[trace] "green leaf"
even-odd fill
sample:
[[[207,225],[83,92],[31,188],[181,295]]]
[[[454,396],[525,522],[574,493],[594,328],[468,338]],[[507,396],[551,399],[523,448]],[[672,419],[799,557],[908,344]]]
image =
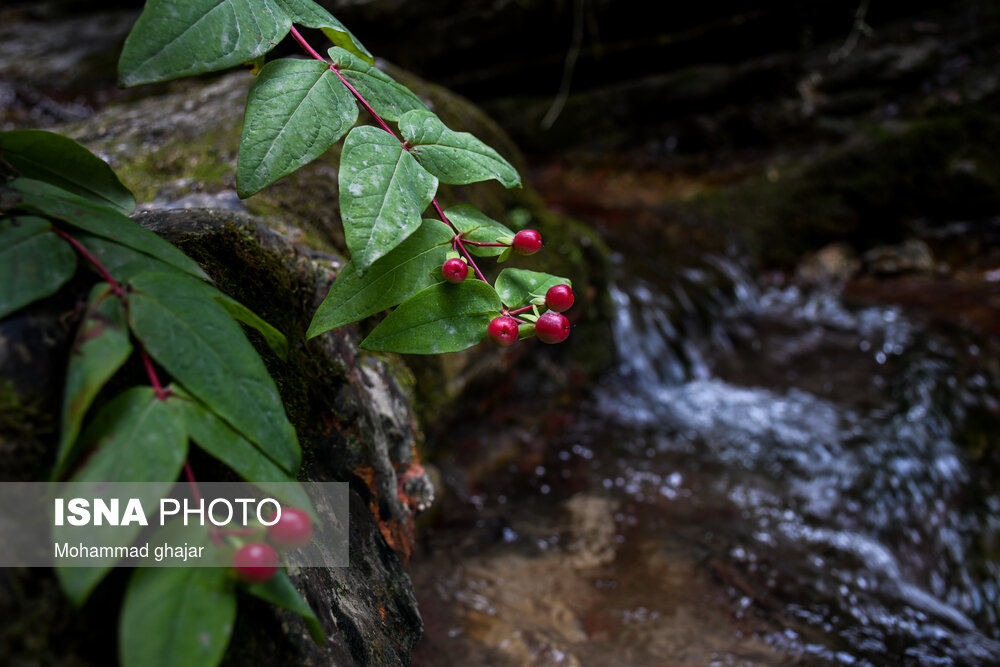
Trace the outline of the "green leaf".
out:
[[[175,420],[165,401],[157,399],[151,387],[139,386],[125,391],[101,409],[80,437],[85,448],[96,448],[86,462],[72,477],[73,482],[164,482],[170,485],[175,481],[187,452],[187,438],[182,426]]]
[[[405,112],[416,109],[426,109],[426,105],[413,92],[367,62],[340,48],[333,47],[328,52],[331,61],[336,64],[341,74],[383,119],[395,122]]]
[[[30,179],[20,178],[6,184],[21,201],[20,205],[60,220],[95,235],[106,238],[154,257],[188,274],[206,280],[207,276],[197,264],[172,245],[115,210],[98,204],[51,185]]]
[[[149,0],[126,40],[118,65],[120,85],[127,86],[160,81],[219,70],[249,62],[269,51],[283,39],[291,27],[291,20],[273,0]]]
[[[363,274],[371,264],[397,246],[420,226],[422,213],[430,203],[437,189],[438,180],[422,168],[394,137],[380,129],[369,126],[358,126],[349,133],[344,145],[339,176],[340,205],[347,244],[358,272]]]
[[[470,205],[458,205],[445,210],[446,216],[459,231],[463,232],[463,238],[473,241],[487,243],[498,242],[501,238],[513,238],[513,232],[502,224],[488,217]],[[486,257],[494,257],[500,255],[510,247],[498,246],[477,246],[469,244],[465,246],[468,251],[477,256]]]
[[[175,394],[168,403],[174,411],[176,418],[183,423],[187,432],[200,448],[229,467],[246,480],[295,507],[299,507],[315,515],[310,499],[295,478],[280,468],[249,441],[212,413],[209,409],[179,388],[175,388]]]
[[[127,282],[136,275],[146,272],[169,272],[177,270],[173,267],[150,256],[114,242],[84,233],[75,236],[79,242],[101,262],[111,275],[121,282]],[[234,319],[257,330],[264,338],[269,347],[282,359],[287,359],[288,345],[285,335],[239,302],[209,285],[192,283],[190,289],[203,289],[225,309]]]
[[[178,271],[180,270],[147,254],[133,249],[102,237],[79,231],[73,234],[74,238],[82,244],[90,253],[94,255],[110,274],[119,282],[127,282],[130,278],[139,273],[151,271]]]
[[[493,149],[469,133],[452,131],[432,112],[424,110],[411,110],[399,118],[399,128],[402,135],[412,146],[410,151],[425,168],[446,184],[466,184],[495,178],[507,188],[521,186],[521,179],[516,170]]]
[[[251,594],[266,601],[288,610],[302,617],[305,621],[311,636],[316,643],[321,645],[325,642],[326,638],[322,625],[312,609],[303,598],[283,569],[279,569],[275,576],[265,582],[249,584],[245,587]]]
[[[190,278],[172,273],[143,273],[129,281],[134,290],[129,299],[129,322],[134,333],[142,342],[151,356],[191,393],[256,445],[286,471],[294,474],[299,468],[301,454],[295,431],[289,422],[275,384],[259,356],[236,323],[206,290],[193,289]]]
[[[313,60],[279,59],[265,65],[249,91],[238,156],[237,187],[239,197],[247,197],[314,160],[340,139],[357,122],[358,108],[352,95],[325,63]]]
[[[131,214],[135,207],[135,200],[131,192],[123,185],[114,172],[106,163],[74,140],[55,133],[41,130],[17,130],[8,132],[0,132],[0,157],[15,167],[22,176],[46,182],[78,195],[117,209],[125,215]]]
[[[221,661],[233,630],[237,608],[237,598],[233,580],[226,568],[157,567],[136,569],[131,578],[122,603],[119,628],[119,653],[123,667],[181,667],[196,666],[213,667]]]
[[[362,349],[417,354],[436,354],[464,350],[486,339],[488,323],[498,315],[501,307],[500,299],[490,285],[480,280],[469,279],[459,284],[439,283],[425,289],[403,303],[379,324],[361,344]]]
[[[527,305],[530,300],[535,297],[543,297],[550,287],[560,284],[572,285],[571,280],[545,273],[519,269],[508,268],[501,272],[496,281],[496,289],[503,303],[508,307],[513,309]]]
[[[443,264],[454,233],[442,222],[431,219],[424,219],[420,228],[398,246],[374,263],[363,276],[358,274],[352,260],[343,268],[316,313],[307,333],[307,339],[358,320],[396,305],[428,286],[438,281],[432,276],[432,272]]]
[[[187,435],[166,402],[156,398],[152,388],[143,386],[126,390],[100,410],[81,435],[82,449],[93,449],[93,454],[70,480],[74,482],[149,482],[136,496],[144,506],[153,506],[173,486],[187,454]],[[58,577],[65,592],[76,604],[81,604],[112,567],[110,563],[101,567],[57,567]],[[130,544],[142,529],[140,525],[114,528],[103,540],[96,527],[94,543],[109,546],[122,546]]]
[[[287,359],[288,351],[288,343],[285,335],[240,302],[213,288],[209,288],[212,293],[212,298],[228,312],[232,318],[258,331],[262,336],[270,349],[281,359]]]
[[[0,319],[39,299],[52,295],[73,276],[76,270],[76,256],[70,245],[54,234],[48,221],[38,217],[23,216],[0,219]]]
[[[324,8],[311,0],[276,0],[277,4],[289,15],[293,23],[311,28],[320,29],[332,43],[347,50],[369,62],[373,62],[373,56],[348,29]]]
[[[92,288],[87,309],[70,353],[63,404],[61,434],[53,478],[61,477],[69,460],[71,449],[77,438],[85,415],[97,393],[122,365],[132,352],[122,301],[113,295],[108,283],[99,283]]]

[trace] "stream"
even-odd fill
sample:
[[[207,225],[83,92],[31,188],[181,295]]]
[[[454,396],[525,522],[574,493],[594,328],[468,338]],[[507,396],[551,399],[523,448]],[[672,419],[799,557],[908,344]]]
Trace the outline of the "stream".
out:
[[[525,425],[506,447],[495,433],[466,428],[464,451],[441,467],[452,488],[462,488],[485,456],[511,460],[439,519],[413,569],[426,630],[414,664],[660,665],[847,664],[980,665],[1000,662],[997,541],[999,500],[988,471],[973,466],[963,447],[981,416],[996,410],[998,391],[978,365],[979,348],[962,332],[941,327],[895,306],[847,305],[837,289],[810,289],[751,276],[734,253],[696,255],[668,265],[651,261],[635,270],[636,242],[618,255],[614,301],[617,366],[578,404],[559,407],[543,426]]]
[[[735,665],[1000,665],[1000,468],[995,459],[1000,393],[981,358],[989,353],[970,332],[879,298],[847,299],[840,287],[808,287],[752,269],[737,243],[683,245],[685,235],[660,232],[661,219],[631,225],[578,210],[572,212],[601,229],[616,258],[611,294],[616,365],[589,389],[545,397],[515,379],[486,418],[448,424],[448,446],[434,459],[440,500],[421,520],[417,551],[410,565],[425,632],[413,654],[413,665],[572,665],[588,666]],[[57,23],[45,3],[36,22],[23,4],[1,11],[0,129],[59,125],[88,117],[95,109],[140,93],[114,89],[114,59],[136,10],[74,16]],[[940,30],[931,24],[915,22],[921,41]],[[948,166],[956,172],[974,171],[975,163],[964,158]],[[965,72],[964,55],[953,68]]]

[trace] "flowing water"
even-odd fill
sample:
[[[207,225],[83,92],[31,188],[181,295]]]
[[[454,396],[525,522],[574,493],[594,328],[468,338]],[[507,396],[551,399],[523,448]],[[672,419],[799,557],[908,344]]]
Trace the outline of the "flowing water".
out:
[[[836,290],[760,285],[736,262],[717,254],[638,276],[622,265],[613,293],[618,368],[600,383],[587,401],[559,412],[556,426],[523,433],[506,471],[464,500],[476,513],[453,512],[428,538],[431,560],[414,566],[421,608],[428,622],[427,637],[417,652],[416,664],[446,664],[441,656],[468,659],[467,664],[913,664],[917,665],[1000,664],[1000,584],[997,555],[1000,500],[991,466],[972,462],[976,442],[996,443],[997,390],[979,362],[982,352],[964,333],[934,325],[893,306],[848,307]],[[497,435],[469,433],[469,453],[453,462],[456,470],[497,447]],[[452,469],[452,487],[468,481]]]

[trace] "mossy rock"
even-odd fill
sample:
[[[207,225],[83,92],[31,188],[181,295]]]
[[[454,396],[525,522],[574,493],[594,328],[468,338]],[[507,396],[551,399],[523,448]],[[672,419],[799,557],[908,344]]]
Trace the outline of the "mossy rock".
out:
[[[304,333],[334,274],[323,261],[301,251],[278,234],[241,215],[220,211],[178,210],[140,214],[139,221],[199,261],[218,286],[281,328],[290,342],[287,361],[274,357],[254,332],[247,330],[275,380],[303,447],[302,479],[350,482],[350,567],[306,568],[293,577],[326,626],[328,641],[322,648],[312,643],[300,619],[267,605],[249,603],[243,607],[227,661],[233,665],[334,664],[404,665],[423,629],[404,562],[412,549],[413,510],[399,497],[400,477],[410,471],[421,436],[412,413],[411,376],[398,365],[359,352],[356,330],[347,328],[305,341]],[[58,440],[57,424],[67,356],[81,311],[76,306],[96,277],[86,271],[56,295],[19,311],[0,324],[0,452],[0,480],[46,480]],[[0,627],[0,652],[14,664],[110,664],[115,662],[115,621],[127,572],[116,572],[99,588],[82,613],[72,611],[49,570],[7,571],[0,578],[3,617],[33,619],[32,628],[10,623]],[[125,387],[146,382],[139,360],[134,357],[102,392],[94,409]],[[190,461],[204,479],[225,479],[233,474],[195,451]],[[418,467],[407,476],[408,482],[421,475]]]
[[[705,195],[693,203],[694,208],[711,220],[740,222],[756,255],[767,263],[792,265],[807,252],[832,242],[848,242],[859,250],[902,241],[916,219],[931,225],[955,220],[978,219],[1000,212],[1000,155],[992,148],[1000,144],[1000,120],[985,111],[972,106],[963,110],[938,113],[904,123],[873,126],[848,143],[796,164],[785,165],[739,186]]]

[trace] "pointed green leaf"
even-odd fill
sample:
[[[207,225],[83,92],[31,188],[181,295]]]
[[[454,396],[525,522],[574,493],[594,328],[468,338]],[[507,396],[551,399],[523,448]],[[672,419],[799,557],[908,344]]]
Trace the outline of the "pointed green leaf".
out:
[[[82,482],[165,482],[169,485],[175,481],[187,452],[187,439],[183,428],[175,419],[166,402],[156,398],[152,387],[140,386],[125,391],[101,409],[84,431],[80,439],[85,448],[95,448],[86,462],[73,476],[72,480]]]
[[[432,276],[432,272],[443,264],[454,233],[442,222],[431,219],[424,219],[420,228],[402,243],[376,262],[361,277],[356,271],[352,260],[341,271],[315,315],[307,333],[308,339],[327,331],[358,320],[396,305],[426,287],[439,281]]]
[[[127,282],[137,274],[145,272],[167,272],[177,270],[173,267],[150,256],[103,238],[84,233],[75,234],[78,241],[101,262],[111,275],[121,282]],[[288,346],[286,336],[242,304],[209,285],[203,284],[196,286],[192,284],[191,289],[204,289],[236,320],[257,330],[263,337],[270,348],[282,359],[287,358]]]
[[[216,416],[206,407],[181,389],[176,387],[174,397],[168,402],[192,439],[205,451],[228,466],[246,480],[295,507],[299,507],[315,515],[310,499],[295,478],[280,468],[249,441]]]
[[[206,568],[159,567],[136,569],[131,578],[122,604],[119,629],[119,653],[123,667],[182,667],[197,666],[213,667],[221,661],[233,630],[237,607],[237,598],[233,580],[226,568]]]
[[[320,29],[332,43],[347,50],[369,62],[373,62],[373,56],[347,28],[324,8],[311,0],[275,0],[291,19],[293,23],[311,28]]]
[[[325,63],[313,60],[279,59],[264,66],[249,92],[239,149],[237,172],[237,189],[240,197],[247,197],[314,160],[340,139],[357,121],[358,107],[352,95]]]
[[[22,176],[49,183],[73,193],[115,208],[127,216],[135,209],[135,200],[131,192],[123,185],[114,172],[106,163],[74,140],[55,133],[41,130],[17,130],[8,132],[0,132],[0,157],[15,167]]]
[[[240,302],[213,288],[209,288],[212,293],[212,298],[220,305],[236,320],[258,331],[262,336],[270,349],[281,359],[287,359],[288,349],[288,343],[285,335]]]
[[[192,289],[192,279],[173,273],[145,273],[135,276],[129,283],[134,290],[130,295],[129,322],[134,333],[142,342],[151,356],[191,393],[255,444],[285,470],[294,474],[299,468],[301,454],[295,431],[288,420],[279,394],[261,359],[236,323],[206,290]]]
[[[91,253],[95,256],[98,260],[118,282],[127,282],[130,278],[139,273],[151,271],[180,271],[173,266],[159,260],[152,256],[99,236],[80,231],[74,231],[73,236],[78,241]]]
[[[269,51],[283,39],[291,27],[291,19],[271,0],[149,0],[125,42],[118,66],[120,86],[131,86],[219,70],[249,62]]]
[[[76,257],[72,247],[51,231],[51,223],[41,218],[26,216],[0,219],[0,319],[26,305],[53,294],[72,277],[76,270]]]
[[[197,264],[172,245],[115,210],[83,198],[51,185],[30,179],[20,178],[6,184],[21,201],[19,205],[58,219],[92,234],[106,238],[154,257],[186,273],[205,280],[207,276]]]
[[[516,170],[493,149],[469,133],[452,131],[432,112],[424,110],[411,110],[399,118],[399,128],[402,135],[412,146],[410,151],[422,165],[444,183],[453,184],[466,184],[495,178],[507,188],[521,186],[521,179]]]
[[[426,109],[426,105],[414,93],[368,62],[358,58],[343,49],[334,47],[327,51],[331,61],[336,64],[341,74],[383,119],[396,122],[406,111]]]
[[[545,273],[519,269],[508,268],[501,272],[496,281],[496,290],[505,306],[513,309],[524,306],[533,298],[539,296],[543,297],[549,288],[555,285],[562,284],[572,286],[571,280]]]
[[[486,339],[488,322],[499,315],[501,306],[499,297],[489,284],[479,280],[469,279],[459,284],[439,283],[423,290],[404,302],[374,329],[361,345],[363,349],[416,354],[436,354],[464,350]]]
[[[490,243],[497,242],[501,239],[513,237],[514,233],[504,225],[488,217],[470,205],[457,205],[446,210],[446,216],[459,231],[463,232],[463,238],[477,242]],[[484,257],[494,257],[500,255],[511,246],[478,246],[467,244],[466,248],[474,255]]]
[[[358,272],[363,274],[371,264],[397,246],[420,226],[422,213],[433,199],[438,183],[437,179],[423,169],[395,138],[383,130],[369,126],[358,126],[349,133],[344,145],[339,176],[340,205],[347,244]]]
[[[302,617],[305,621],[311,636],[316,643],[321,645],[325,642],[326,638],[322,625],[312,609],[303,598],[283,569],[279,569],[275,576],[265,582],[251,584],[246,587],[248,591],[255,596],[292,612]]]
[[[187,454],[187,437],[182,425],[175,418],[167,403],[156,398],[151,387],[135,387],[122,393],[99,411],[81,435],[82,448],[93,449],[93,454],[72,478],[72,482],[150,482],[136,495],[144,506],[153,506],[173,486]],[[112,567],[113,560],[105,567],[57,567],[58,578],[65,592],[76,604],[81,604]],[[109,546],[124,546],[131,543],[139,533],[141,525],[113,527],[104,535],[95,527],[94,543]]]
[[[99,283],[92,288],[87,309],[70,353],[63,404],[60,442],[53,477],[58,479],[64,472],[85,415],[97,393],[122,365],[132,352],[122,301],[113,295],[108,283]]]

